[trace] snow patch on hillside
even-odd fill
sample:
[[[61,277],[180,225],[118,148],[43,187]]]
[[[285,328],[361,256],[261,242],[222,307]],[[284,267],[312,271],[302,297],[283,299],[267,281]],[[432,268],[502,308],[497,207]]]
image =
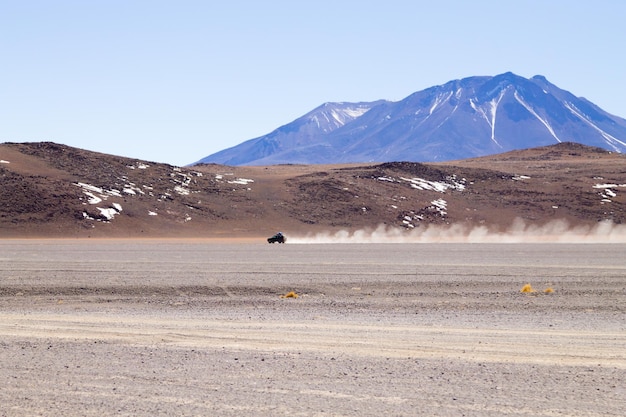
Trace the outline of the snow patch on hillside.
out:
[[[315,123],[318,129],[325,133],[328,133],[356,119],[364,114],[371,109],[371,106],[354,106],[356,107],[333,108],[319,112],[309,117],[311,118],[308,119]],[[331,103],[327,103],[325,107],[331,107],[335,105]],[[338,105],[342,105],[342,103],[337,103]]]
[[[606,132],[596,125],[591,119],[591,118],[578,109],[573,103],[569,102],[565,102],[564,105],[577,117],[582,121],[589,125],[593,129],[597,131],[605,140],[607,144],[617,152],[622,151],[618,145],[621,145],[622,147],[626,146],[626,142],[620,140]]]
[[[595,184],[592,188],[603,190],[598,193],[601,197],[601,204],[607,203],[611,203],[617,196],[617,188],[626,188],[626,184],[603,184]]]
[[[446,177],[445,181],[433,181],[420,178],[411,178],[399,177],[398,179],[391,177],[382,176],[377,178],[376,180],[397,183],[406,182],[413,188],[419,190],[435,191],[440,193],[444,193],[448,190],[454,190],[461,191],[465,190],[467,182],[465,178],[457,179],[457,175],[454,175]]]
[[[529,112],[543,124],[551,135],[554,137],[557,142],[562,143],[561,139],[557,136],[554,130],[546,119],[542,118],[531,106],[531,105],[524,101],[520,94],[515,90],[514,96],[517,101]]]
[[[408,183],[412,189],[423,191],[433,191],[439,193],[445,193],[449,190],[464,191],[466,188],[467,180],[464,178],[459,178],[454,174],[445,178],[445,181],[433,181],[418,177],[412,178],[383,176],[377,177],[377,180],[392,183]],[[448,201],[442,198],[431,200],[430,205],[417,210],[412,210],[403,214],[405,215],[400,214],[400,226],[409,229],[415,228],[417,223],[422,222],[426,216],[430,217],[434,215],[438,217],[445,217],[448,213]],[[396,205],[391,207],[397,208]]]
[[[119,202],[107,202],[111,199],[140,198],[153,198],[156,204],[168,204],[175,200],[176,195],[187,197],[194,193],[199,193],[200,189],[194,189],[194,178],[203,176],[202,172],[185,172],[180,168],[174,166],[169,174],[169,181],[165,181],[156,192],[154,184],[137,184],[129,180],[127,176],[118,177],[116,183],[108,187],[98,186],[84,182],[77,182],[73,184],[80,188],[85,197],[80,199],[85,206],[96,206],[91,209],[86,208],[82,215],[85,219],[104,222],[111,221],[124,210]],[[170,214],[181,215],[180,221],[187,222],[193,219],[188,213],[175,211],[166,211]],[[127,166],[128,169],[148,169],[150,165],[139,163]],[[147,216],[152,217],[158,215],[158,209],[147,211]],[[254,180],[245,180],[246,185]],[[190,209],[194,209],[190,205],[186,205]]]

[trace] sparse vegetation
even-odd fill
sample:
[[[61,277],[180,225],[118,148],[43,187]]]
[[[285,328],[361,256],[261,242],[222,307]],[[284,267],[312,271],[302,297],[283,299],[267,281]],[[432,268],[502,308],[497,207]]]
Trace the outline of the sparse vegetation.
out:
[[[280,298],[298,298],[299,296],[298,294],[293,291],[291,291],[283,295],[282,294]]]
[[[533,293],[537,293],[537,292],[532,286],[529,282],[521,288],[520,292],[522,293],[526,293],[530,294]],[[542,292],[545,294],[552,294],[554,291],[552,287],[548,287]]]

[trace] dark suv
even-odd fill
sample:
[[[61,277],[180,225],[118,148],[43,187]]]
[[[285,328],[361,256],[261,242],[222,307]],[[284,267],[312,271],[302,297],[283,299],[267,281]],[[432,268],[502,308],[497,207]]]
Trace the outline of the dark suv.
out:
[[[281,244],[286,242],[286,239],[282,232],[279,232],[272,236],[267,239],[268,243],[281,243]]]

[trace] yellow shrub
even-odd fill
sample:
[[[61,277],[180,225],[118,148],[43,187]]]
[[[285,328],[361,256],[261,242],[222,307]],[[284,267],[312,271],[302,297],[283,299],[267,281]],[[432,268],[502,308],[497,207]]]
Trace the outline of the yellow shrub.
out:
[[[525,285],[524,285],[521,290],[522,293],[532,293],[536,291],[532,288],[532,287],[530,283],[529,283]]]
[[[293,291],[292,291],[280,296],[282,297],[280,298],[297,298],[299,297],[298,294]]]

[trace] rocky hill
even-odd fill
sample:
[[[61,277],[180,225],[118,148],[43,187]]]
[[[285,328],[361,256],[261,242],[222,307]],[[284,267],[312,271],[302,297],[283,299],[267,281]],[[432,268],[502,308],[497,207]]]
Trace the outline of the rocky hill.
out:
[[[397,162],[378,164],[308,165],[284,165],[237,167],[209,164],[181,167],[97,153],[48,142],[46,143],[0,144],[0,237],[262,237],[280,230],[292,236],[329,232],[371,230],[381,227],[405,233],[414,233],[434,225],[444,227],[483,227],[493,231],[504,230],[521,220],[527,225],[541,226],[556,220],[565,221],[571,226],[593,226],[603,221],[626,223],[626,156],[601,149],[568,143],[500,154],[494,156],[441,163]]]

